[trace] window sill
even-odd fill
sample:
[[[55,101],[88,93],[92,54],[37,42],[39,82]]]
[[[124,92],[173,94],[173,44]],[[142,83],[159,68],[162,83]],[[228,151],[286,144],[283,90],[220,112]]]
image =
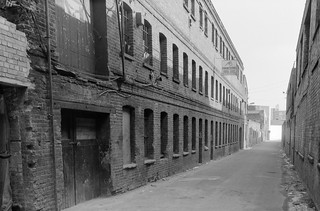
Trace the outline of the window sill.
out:
[[[183,5],[186,11],[189,13],[189,11],[188,4],[187,6],[184,2]]]
[[[188,84],[184,84],[185,87],[188,88],[189,88],[189,85]]]
[[[173,154],[173,158],[179,158],[180,156],[180,154]]]
[[[196,150],[192,150],[191,153],[192,154],[196,154]]]
[[[191,13],[191,18],[194,20],[192,21],[196,21],[195,15]]]
[[[210,149],[206,146],[204,146],[204,151],[208,151]]]
[[[313,156],[309,155],[308,156],[308,160],[310,164],[314,164],[314,160]]]
[[[163,162],[168,161],[168,158],[166,157],[164,157],[159,159],[161,160],[159,161]]]
[[[203,95],[202,91],[199,91],[199,94],[202,95]]]
[[[154,159],[148,159],[144,161],[145,166],[146,165],[150,165],[155,163],[157,161]]]
[[[125,53],[124,52],[124,56],[126,60],[131,61],[129,62],[135,61],[135,59],[132,55]]]
[[[192,91],[197,92],[196,88],[192,88]]]
[[[206,32],[204,32],[205,36],[208,37],[208,33]]]
[[[184,153],[183,151],[183,156],[185,156],[189,155],[189,152],[185,151]]]
[[[208,98],[209,98],[208,94],[205,94],[205,97]]]
[[[218,52],[218,48],[219,47],[215,46],[216,51]]]
[[[155,67],[154,67],[151,65],[147,63],[143,63],[143,67],[144,67],[152,71],[156,71]]]
[[[180,84],[180,80],[175,78],[172,78],[173,82],[178,83],[176,84]]]
[[[160,75],[165,77],[168,78],[168,74],[164,72],[160,72]]]
[[[137,167],[137,164],[133,163],[129,164],[127,164],[123,165],[123,169],[127,170],[134,169]]]
[[[320,163],[319,164],[318,162],[317,167],[320,172]]]
[[[303,160],[304,162],[304,157],[299,151],[298,154],[302,161]]]

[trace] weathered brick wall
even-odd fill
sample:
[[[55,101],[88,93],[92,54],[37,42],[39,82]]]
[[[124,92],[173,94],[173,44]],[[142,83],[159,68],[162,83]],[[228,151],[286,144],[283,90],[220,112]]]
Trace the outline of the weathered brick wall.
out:
[[[200,64],[206,72],[213,68],[192,50],[192,46],[183,41],[183,37],[174,32],[174,27],[165,28],[166,21],[158,15],[154,9],[136,2],[133,3],[133,11],[143,11],[147,20],[151,23],[153,30],[153,44],[154,54],[153,68],[143,67],[142,26],[137,27],[134,20],[134,57],[125,61],[126,81],[121,84],[120,91],[117,83],[113,79],[122,74],[121,66],[118,27],[116,20],[114,1],[107,1],[108,44],[110,80],[96,78],[77,73],[72,75],[68,69],[64,70],[65,75],[58,71],[55,64],[53,70],[54,125],[55,137],[56,162],[54,165],[50,132],[48,81],[46,51],[44,1],[22,1],[25,7],[12,8],[5,11],[2,15],[17,24],[17,29],[26,33],[29,48],[28,55],[31,60],[31,67],[28,78],[32,84],[31,88],[20,94],[19,101],[12,100],[12,104],[17,109],[12,109],[11,120],[12,127],[19,132],[19,136],[12,138],[12,147],[14,154],[12,161],[13,196],[15,205],[20,206],[26,210],[52,210],[55,206],[54,190],[57,189],[58,209],[62,204],[62,200],[64,184],[62,148],[61,143],[61,111],[64,107],[61,102],[65,102],[84,105],[92,105],[104,108],[114,108],[110,115],[110,149],[107,153],[108,161],[111,166],[111,178],[105,175],[105,182],[102,186],[103,194],[123,192],[170,175],[186,170],[198,165],[199,157],[199,118],[203,120],[203,131],[205,120],[208,120],[210,134],[210,121],[216,121],[243,127],[243,117],[239,113],[226,108],[219,102],[199,94],[199,80],[197,74],[197,92],[191,91],[191,80],[188,87],[172,81],[172,54],[171,47],[173,43],[179,45],[179,77],[182,82],[182,53],[187,51],[189,58],[189,81],[191,77],[191,62],[193,58],[197,63],[197,73]],[[132,169],[125,169],[123,165],[122,144],[122,116],[123,106],[128,106],[135,108],[135,117],[136,167]],[[154,114],[154,164],[145,165],[144,148],[144,109],[151,109]],[[166,35],[168,43],[168,76],[161,75],[162,80],[155,84],[153,79],[160,76],[159,67],[159,31]],[[160,159],[160,112],[166,112],[168,116],[168,158]],[[56,39],[55,0],[50,0],[50,27],[53,55],[55,60],[59,55],[55,54]],[[173,158],[173,114],[179,114],[179,158]],[[213,159],[228,155],[239,150],[239,143],[235,142],[219,147],[214,147]],[[189,126],[189,154],[183,155],[183,119],[184,115],[188,116]],[[191,125],[192,117],[196,117],[196,151],[191,151]],[[210,161],[211,138],[209,133],[209,150],[205,150],[203,138],[202,163]],[[210,71],[209,80],[213,74],[224,86],[229,86],[228,82],[217,73]],[[52,172],[56,168],[56,177]],[[56,187],[53,186],[56,178]]]
[[[303,71],[300,66],[293,70],[298,74],[299,72],[304,73],[300,77],[296,92],[294,86],[296,86],[295,77],[291,77],[290,82],[292,89],[287,93],[295,92],[293,100],[294,107],[290,106],[287,112],[287,129],[284,128],[285,135],[284,139],[286,152],[289,155],[312,196],[317,207],[319,210],[320,204],[320,148],[319,139],[320,135],[319,131],[320,127],[319,118],[319,107],[320,109],[319,92],[320,88],[319,83],[320,66],[318,65],[320,56],[320,35],[319,30],[316,29],[316,15],[317,1],[308,0],[306,4],[305,13],[303,23],[305,22],[308,6],[311,5],[309,48],[308,52],[304,50],[304,54],[308,53],[307,69]],[[306,36],[306,31],[303,24],[301,36]],[[302,50],[298,42],[297,52]],[[290,114],[293,108],[293,115]]]

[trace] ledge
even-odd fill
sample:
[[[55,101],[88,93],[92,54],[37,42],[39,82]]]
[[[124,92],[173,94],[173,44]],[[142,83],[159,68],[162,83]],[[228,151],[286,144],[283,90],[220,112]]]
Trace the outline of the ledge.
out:
[[[168,78],[168,74],[164,72],[160,72],[160,75],[165,77]]]
[[[137,166],[137,164],[133,163],[129,164],[127,164],[123,165],[123,169],[130,170],[131,169],[135,169]]]
[[[197,92],[196,88],[192,88],[192,91]]]
[[[147,63],[143,63],[143,67],[144,67],[152,71],[156,71],[156,68]]]
[[[189,152],[183,152],[183,156],[185,156],[189,155]]]
[[[180,156],[180,154],[173,154],[173,158],[179,158]]]
[[[314,157],[309,154],[307,157],[310,164],[314,164]]]
[[[187,5],[184,3],[183,4],[183,5],[187,12],[189,13],[189,9]]]
[[[125,59],[130,61],[132,61],[130,62],[135,61],[135,59],[132,55],[125,53],[124,54]]]
[[[154,159],[148,159],[144,161],[145,166],[146,165],[150,165],[155,163],[157,161]]]
[[[200,93],[198,94],[203,95],[203,92],[201,91],[198,92]]]
[[[172,80],[174,82],[178,84],[180,84],[180,80],[173,77]]]
[[[162,158],[160,158],[160,162],[164,161],[162,162],[167,161],[168,161],[168,158],[166,157]]]
[[[192,150],[191,153],[191,154],[195,154],[196,152],[196,150]]]
[[[190,15],[194,22],[195,20],[196,22],[196,19],[194,15],[195,14],[190,13],[192,14]]]
[[[304,157],[299,151],[298,153],[299,157],[304,161]]]
[[[188,84],[184,84],[184,85],[187,89],[189,86]]]
[[[206,146],[204,146],[204,150],[207,151],[210,149]]]

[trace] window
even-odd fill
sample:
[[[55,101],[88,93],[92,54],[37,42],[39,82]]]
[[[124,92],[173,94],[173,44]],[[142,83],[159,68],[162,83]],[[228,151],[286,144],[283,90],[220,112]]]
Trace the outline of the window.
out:
[[[63,0],[65,1],[56,1],[56,20],[57,28],[56,26],[57,40],[57,51],[59,54],[59,62],[71,69],[75,71],[83,72],[102,75],[108,75],[107,66],[107,59],[96,59],[98,58],[106,56],[107,43],[107,39],[99,39],[98,34],[102,36],[106,36],[107,27],[105,10],[101,7],[94,5],[98,2],[91,0],[87,0],[82,3],[79,1]],[[77,13],[75,14],[70,11],[77,7]],[[68,44],[66,45],[66,40],[69,40]],[[98,19],[97,14],[101,14]],[[102,2],[101,5],[106,4]],[[81,43],[81,45],[77,44]]]
[[[174,43],[172,48],[173,54],[173,80],[177,82],[179,82],[179,52],[178,48]]]
[[[174,114],[173,119],[173,153],[175,154],[179,154],[179,116],[178,114]]]
[[[191,0],[191,13],[193,16],[194,18],[195,14],[195,0]]]
[[[216,101],[218,101],[218,92],[219,94],[218,85],[218,80],[216,80],[216,86],[215,84],[216,88],[216,94],[215,92]]]
[[[316,1],[316,5],[317,3],[316,7],[317,9],[316,8],[316,13],[315,28],[315,33],[317,33],[319,29],[320,23],[320,2],[318,1]]]
[[[216,50],[218,47],[218,32],[216,28],[215,30],[215,44]]]
[[[192,150],[196,150],[196,119],[194,116],[192,119]]]
[[[225,44],[223,40],[222,43],[222,57],[225,58]]]
[[[207,148],[208,146],[208,120],[205,120],[205,129],[204,133],[205,132],[204,137],[205,139],[204,144]]]
[[[218,126],[219,128],[218,123],[216,120],[215,125],[215,145],[216,149],[218,145]]]
[[[132,11],[130,7],[125,3],[123,1],[123,13],[121,16],[123,19],[123,33],[125,49],[125,53],[129,54],[129,55],[133,56],[133,20]]]
[[[208,97],[208,73],[209,72],[205,71],[205,96]]]
[[[219,122],[219,146],[223,145],[222,144],[221,140],[222,142],[222,136],[221,129],[222,131],[221,122]]]
[[[189,131],[188,120],[188,116],[184,116],[184,133],[183,142],[183,146],[184,152],[188,152],[188,143],[189,139],[188,141],[189,133],[188,135]]]
[[[212,24],[212,42],[214,46],[215,44],[215,28],[213,22]]]
[[[150,24],[147,20],[144,20],[143,31],[143,37],[144,55],[144,63],[152,66],[153,65],[152,52],[152,28]]]
[[[160,158],[164,158],[168,156],[167,150],[168,136],[168,114],[165,112],[161,112],[161,120],[160,125],[161,135],[160,140],[161,138],[160,154]]]
[[[183,82],[185,86],[188,86],[188,55],[185,53],[183,53]]]
[[[223,84],[219,83],[219,92],[220,90],[219,96],[219,100],[221,104],[222,101],[222,85]]]
[[[192,89],[195,90],[196,90],[196,63],[193,59],[192,61]]]
[[[160,48],[160,72],[166,75],[167,75],[167,38],[161,33],[159,34]]]
[[[201,66],[199,66],[199,93],[202,94],[203,90],[203,70]]]
[[[202,6],[203,5],[199,4],[199,12],[200,26],[201,30],[203,27],[203,11]]]
[[[223,43],[221,35],[220,38],[220,48],[219,53],[222,54],[223,50]]]
[[[204,29],[205,35],[208,35],[208,18],[206,10],[205,12],[205,31]]]
[[[225,143],[225,123],[221,124],[223,125],[222,132],[222,145],[226,144]]]
[[[135,161],[135,113],[134,108],[128,106],[124,106],[123,109],[123,118],[122,125],[123,143],[123,147],[122,145],[123,153],[123,163],[126,164],[134,163]]]
[[[225,102],[225,86],[223,86],[223,105],[225,106],[226,105]]]
[[[214,78],[215,77],[211,76],[211,98],[214,99]]]
[[[153,111],[149,109],[145,109],[144,112],[144,152],[145,158],[149,159],[153,159],[154,157],[154,150],[153,146],[154,134],[154,118]]]

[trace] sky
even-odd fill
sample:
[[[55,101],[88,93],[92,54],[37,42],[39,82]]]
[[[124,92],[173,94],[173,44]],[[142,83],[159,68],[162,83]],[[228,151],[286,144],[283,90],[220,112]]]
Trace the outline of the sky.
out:
[[[285,110],[286,93],[291,70],[295,61],[295,52],[305,4],[305,0],[215,0],[211,0],[236,49],[239,54],[244,65],[244,74],[246,75],[249,92],[249,104],[262,105],[270,106],[272,108],[279,104],[281,110]]]

